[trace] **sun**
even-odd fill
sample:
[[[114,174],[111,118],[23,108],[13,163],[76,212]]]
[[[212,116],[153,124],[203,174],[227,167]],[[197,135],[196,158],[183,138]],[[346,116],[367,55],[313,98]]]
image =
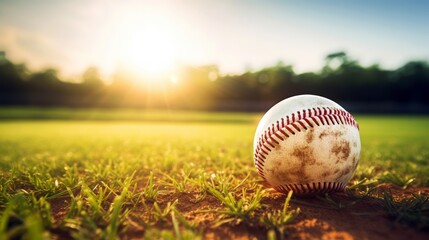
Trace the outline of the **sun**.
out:
[[[170,75],[174,67],[177,56],[177,43],[175,40],[175,28],[166,22],[154,17],[134,17],[126,17],[116,31],[113,46],[116,58],[120,64],[138,76],[137,81],[151,82],[153,84],[161,78]]]
[[[131,68],[139,73],[147,75],[157,75],[165,73],[171,68],[174,63],[175,53],[175,49],[172,43],[173,39],[166,33],[164,29],[157,26],[152,26],[144,29],[135,29],[124,35],[127,39],[127,45],[124,45],[121,60]]]

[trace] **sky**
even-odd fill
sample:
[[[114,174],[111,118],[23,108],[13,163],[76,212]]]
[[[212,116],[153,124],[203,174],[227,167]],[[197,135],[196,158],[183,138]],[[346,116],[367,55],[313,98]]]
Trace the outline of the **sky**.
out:
[[[77,76],[90,66],[95,66],[106,76],[123,67],[137,70],[145,74],[157,74],[170,71],[178,64],[200,65],[215,64],[219,66],[221,73],[240,73],[249,69],[254,70],[274,65],[279,61],[293,65],[296,72],[316,71],[322,68],[326,54],[338,51],[346,51],[350,57],[357,60],[363,65],[379,64],[385,68],[395,68],[411,60],[429,60],[429,1],[362,0],[358,1],[325,0],[293,1],[215,0],[140,1],[78,0],[69,1],[53,0],[0,0],[0,51],[6,52],[7,58],[17,63],[25,63],[33,69],[51,67],[58,68],[63,76]]]

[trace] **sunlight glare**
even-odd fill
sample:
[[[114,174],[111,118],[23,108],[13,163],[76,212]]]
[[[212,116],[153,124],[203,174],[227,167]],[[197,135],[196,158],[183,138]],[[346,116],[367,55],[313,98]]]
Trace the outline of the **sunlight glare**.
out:
[[[138,75],[140,79],[135,79],[138,81],[159,81],[160,78],[167,77],[173,69],[176,59],[177,42],[175,40],[174,27],[161,19],[151,16],[140,17],[132,16],[130,17],[125,17],[116,34],[116,38],[113,45],[118,61],[124,66],[132,72]]]
[[[177,85],[179,83],[179,79],[177,75],[171,75],[170,77],[170,81],[172,84]]]

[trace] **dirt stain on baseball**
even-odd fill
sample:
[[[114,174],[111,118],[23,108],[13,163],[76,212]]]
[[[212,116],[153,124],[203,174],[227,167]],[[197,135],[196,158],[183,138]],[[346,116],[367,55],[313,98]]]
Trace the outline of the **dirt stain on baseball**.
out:
[[[311,143],[313,141],[314,137],[314,129],[312,128],[307,132],[306,137],[306,141],[307,143]]]
[[[346,161],[350,155],[351,149],[349,141],[343,139],[335,143],[336,144],[332,147],[331,152],[333,154],[337,157],[337,159],[336,163],[343,162],[341,161]]]
[[[267,168],[267,171],[271,173],[271,175],[273,175],[281,182],[295,182],[299,179],[301,174],[304,174],[302,169],[301,164],[297,166],[284,170],[284,167],[282,167],[283,164],[281,160],[275,160],[277,161],[273,161],[273,164],[271,168]]]
[[[298,158],[298,163],[293,166],[289,167],[288,171],[282,171],[279,163],[274,163],[274,169],[271,169],[272,173],[275,173],[277,179],[278,179],[282,182],[306,182],[310,180],[310,177],[306,173],[306,166],[315,164],[316,160],[313,155],[313,149],[308,146],[297,146],[292,152],[292,156]]]
[[[305,171],[305,170],[302,165],[293,167],[286,171],[278,171],[277,174],[277,179],[278,179],[283,182],[295,182],[306,181],[308,180],[308,176],[306,176]]]
[[[332,172],[330,171],[326,171],[321,174],[322,178],[326,178],[328,176],[332,175]]]
[[[308,165],[312,165],[316,163],[316,160],[313,155],[313,149],[308,146],[297,146],[292,152],[292,156],[296,157],[299,161],[299,164],[290,168],[288,172],[285,175],[287,176],[278,176],[279,178],[291,180],[295,182],[306,182],[310,180],[311,179],[306,173],[306,166]],[[278,174],[281,175],[281,173]]]
[[[350,164],[349,166],[345,167],[338,176],[337,175],[336,181],[340,181],[341,179],[342,178],[347,175],[352,171],[352,167]]]
[[[290,173],[289,174],[295,179],[300,181],[298,182],[305,182],[309,181],[310,178],[306,175],[305,170],[305,166],[301,164],[301,166],[293,167],[295,168],[290,169]]]
[[[353,158],[352,159],[352,165],[356,167],[359,159],[358,154],[354,154]]]
[[[309,164],[307,165],[312,165],[316,163],[316,160],[313,155],[313,149],[308,146],[298,146],[293,150],[292,155],[300,159],[301,163],[304,165]]]
[[[331,131],[325,130],[319,134],[319,139],[321,139],[321,140],[326,137],[328,136],[332,136],[336,139],[344,135],[344,133],[340,131]]]
[[[282,164],[282,161],[280,160],[276,160],[278,161],[274,161],[273,164],[275,167],[280,168]]]

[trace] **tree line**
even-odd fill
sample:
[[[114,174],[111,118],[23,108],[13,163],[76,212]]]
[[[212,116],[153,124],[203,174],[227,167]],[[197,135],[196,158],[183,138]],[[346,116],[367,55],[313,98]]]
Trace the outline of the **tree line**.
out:
[[[118,71],[113,75],[111,83],[107,84],[101,77],[96,67],[90,67],[84,72],[78,82],[62,81],[58,76],[58,71],[54,69],[47,69],[40,71],[30,71],[25,64],[15,64],[4,57],[0,59],[0,106],[45,106],[68,107],[115,107],[172,108],[260,111],[287,97],[300,94],[313,94],[320,95],[351,106],[361,106],[359,110],[377,111],[373,106],[380,108],[388,106],[412,106],[415,111],[427,111],[429,104],[429,65],[427,61],[411,61],[396,69],[390,70],[381,68],[379,65],[363,66],[343,52],[336,52],[326,56],[323,68],[315,72],[296,73],[292,66],[279,62],[275,65],[254,71],[250,70],[241,74],[229,75],[222,75],[216,65],[198,66],[181,66],[175,74],[174,78],[157,79],[152,81],[143,80],[136,86],[135,76],[125,71]]]

